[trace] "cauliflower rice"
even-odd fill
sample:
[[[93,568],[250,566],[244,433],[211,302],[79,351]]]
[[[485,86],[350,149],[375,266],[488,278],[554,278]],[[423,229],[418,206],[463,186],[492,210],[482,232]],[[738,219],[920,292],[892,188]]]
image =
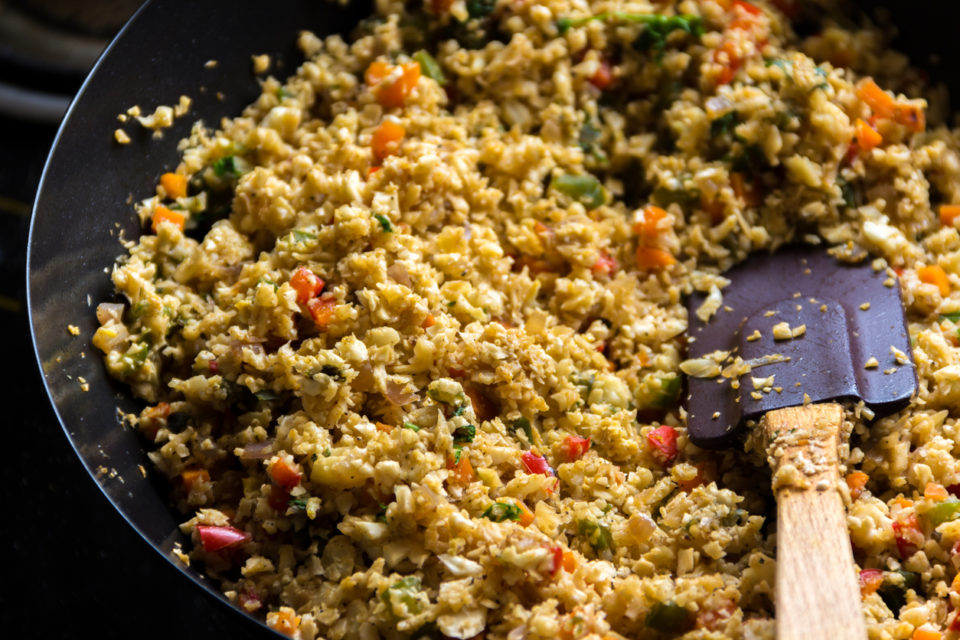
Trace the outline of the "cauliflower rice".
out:
[[[785,15],[799,6],[790,1],[684,0],[670,6],[637,0],[432,0],[421,3],[383,0],[352,37],[300,35],[306,62],[284,83],[268,77],[256,102],[215,130],[196,123],[178,166],[137,209],[147,227],[111,274],[124,303],[102,303],[95,340],[109,371],[149,405],[133,420],[150,443],[156,468],[169,479],[193,544],[181,557],[217,579],[236,605],[295,638],[772,638],[776,515],[765,460],[749,445],[726,452],[704,452],[688,441],[680,399],[687,315],[682,299],[693,290],[709,292],[706,318],[722,306],[723,271],[750,254],[796,240],[820,241],[848,259],[867,257],[899,278],[921,387],[911,407],[869,426],[865,412],[849,407],[850,440],[841,449],[849,524],[870,638],[908,639],[919,627],[954,639],[960,560],[960,432],[954,408],[960,403],[960,214],[960,136],[945,125],[932,96],[877,31],[839,28],[827,19],[818,35],[799,38]]]

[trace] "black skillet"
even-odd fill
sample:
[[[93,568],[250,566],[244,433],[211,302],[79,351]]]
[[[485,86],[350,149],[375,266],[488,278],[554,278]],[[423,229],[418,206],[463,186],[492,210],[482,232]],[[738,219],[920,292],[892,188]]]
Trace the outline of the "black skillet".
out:
[[[280,66],[272,71],[281,78],[292,73],[301,58],[294,48],[297,31],[308,28],[321,35],[334,32],[345,33],[369,12],[365,6],[347,9],[323,0],[232,0],[228,2],[152,0],[134,16],[103,55],[71,106],[55,141],[42,178],[34,208],[28,253],[28,299],[35,350],[46,388],[66,437],[105,496],[144,540],[213,599],[226,602],[216,586],[193,569],[184,568],[172,559],[172,546],[185,542],[177,528],[180,518],[167,503],[165,485],[154,477],[138,434],[118,426],[117,407],[129,412],[137,406],[126,391],[107,377],[89,338],[96,329],[95,306],[114,296],[107,271],[120,253],[119,234],[134,238],[140,229],[128,200],[151,194],[160,174],[178,164],[176,145],[197,118],[214,125],[223,116],[236,114],[259,93],[249,60],[252,54],[271,53]],[[960,43],[953,33],[960,8],[947,0],[919,4],[897,1],[887,2],[902,33],[898,48],[912,52],[916,63],[927,65],[930,54],[940,54],[931,69],[955,89],[958,75],[949,71]],[[174,104],[181,94],[192,97],[193,108],[158,140],[128,124],[132,142],[124,147],[114,142],[112,133],[120,124],[115,117],[136,103],[148,112],[159,104]],[[251,632],[269,632],[264,625],[250,624]],[[68,333],[68,325],[79,327],[79,337]],[[80,377],[89,384],[89,391],[81,391]],[[207,60],[218,60],[216,67],[205,67]]]
[[[298,31],[308,29],[318,34],[344,33],[370,12],[368,7],[345,9],[323,0],[284,0],[269,2],[244,0],[184,2],[153,0],[138,11],[99,60],[64,119],[47,162],[35,202],[28,252],[28,299],[35,350],[47,391],[62,427],[84,465],[108,499],[145,540],[207,593],[225,602],[216,585],[195,570],[181,567],[170,553],[176,543],[186,543],[177,528],[179,517],[168,504],[163,483],[154,477],[139,435],[119,426],[117,408],[132,411],[136,404],[122,386],[108,379],[89,338],[96,329],[95,305],[114,299],[108,269],[121,253],[120,234],[133,239],[141,231],[129,201],[151,195],[160,173],[174,168],[178,161],[176,146],[198,118],[215,126],[221,117],[237,114],[260,93],[250,56],[269,52],[277,64],[271,72],[282,78],[293,73],[302,58],[295,46]],[[136,103],[148,114],[159,104],[175,104],[181,94],[194,99],[190,112],[156,140],[136,123],[121,124],[116,117]],[[123,147],[114,141],[113,131],[122,126],[133,140]],[[78,337],[68,332],[68,324],[80,328]],[[90,386],[88,391],[81,390],[81,377]]]

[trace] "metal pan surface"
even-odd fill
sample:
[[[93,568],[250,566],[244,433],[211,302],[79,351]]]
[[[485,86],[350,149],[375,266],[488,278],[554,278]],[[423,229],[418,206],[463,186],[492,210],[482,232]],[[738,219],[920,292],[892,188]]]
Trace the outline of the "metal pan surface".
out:
[[[137,12],[102,55],[65,116],[50,153],[35,201],[28,248],[27,293],[35,352],[47,392],[68,440],[103,494],[141,537],[211,598],[231,607],[214,583],[174,560],[172,549],[185,541],[177,527],[179,517],[167,502],[164,482],[154,477],[139,435],[121,427],[117,410],[132,411],[137,405],[126,390],[108,377],[89,339],[97,328],[95,305],[114,296],[108,270],[122,252],[121,238],[135,238],[141,229],[130,202],[152,192],[159,175],[178,164],[177,143],[198,119],[215,126],[221,117],[239,113],[259,92],[250,56],[268,52],[276,62],[271,72],[280,78],[293,73],[300,59],[294,45],[298,31],[309,28],[320,35],[346,32],[368,13],[367,2],[348,8],[317,0],[234,0],[230,2],[151,0]],[[896,48],[912,53],[915,63],[931,66],[932,74],[957,90],[960,78],[950,63],[960,54],[960,41],[951,33],[960,9],[955,3],[938,0],[924,5],[894,0],[875,4],[889,7],[901,34]],[[182,94],[193,99],[192,108],[158,139],[138,126],[124,126],[133,140],[127,145],[116,144],[113,133],[120,125],[117,116],[136,104],[147,114],[160,104],[175,104]],[[68,324],[78,328],[78,336],[68,331]],[[262,623],[257,631],[273,633]]]
[[[363,7],[343,8],[333,3],[299,0],[270,3],[246,0],[186,2],[155,0],[140,8],[102,55],[68,110],[51,150],[36,197],[29,239],[27,292],[35,351],[46,389],[68,440],[105,496],[144,540],[205,592],[226,603],[215,584],[173,558],[174,546],[185,541],[177,527],[177,515],[168,503],[162,481],[154,478],[139,434],[121,427],[117,410],[131,411],[136,405],[127,391],[107,377],[90,339],[96,328],[95,309],[98,303],[114,297],[109,275],[112,262],[123,253],[121,238],[134,238],[141,232],[131,201],[151,193],[160,173],[174,168],[178,162],[177,145],[198,119],[214,127],[223,116],[239,113],[259,92],[250,56],[267,52],[275,62],[271,72],[281,78],[291,74],[302,59],[295,46],[298,31],[309,29],[320,35],[348,31],[368,11]],[[116,116],[138,104],[146,115],[159,105],[176,104],[181,94],[192,98],[191,109],[159,138],[135,123],[121,124]],[[122,126],[133,140],[125,146],[117,143],[112,132]],[[80,329],[77,336],[68,331],[68,324]]]

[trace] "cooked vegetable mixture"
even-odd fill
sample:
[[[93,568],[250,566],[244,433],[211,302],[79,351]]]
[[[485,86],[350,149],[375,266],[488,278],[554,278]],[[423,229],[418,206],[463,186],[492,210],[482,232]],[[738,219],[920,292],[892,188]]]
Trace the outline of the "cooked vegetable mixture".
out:
[[[906,307],[921,391],[909,408],[869,426],[864,412],[849,407],[852,436],[841,452],[849,525],[871,638],[929,640],[959,637],[960,462],[960,135],[944,126],[940,101],[878,31],[833,20],[828,8],[791,1],[499,0],[379,0],[377,12],[348,37],[300,35],[306,62],[286,81],[268,78],[257,101],[215,130],[196,124],[175,170],[159,177],[156,194],[137,205],[145,229],[111,275],[125,302],[100,304],[95,339],[110,372],[149,405],[133,419],[151,447],[156,469],[170,480],[191,544],[180,556],[217,579],[236,605],[294,638],[772,638],[776,521],[766,461],[747,444],[735,451],[707,452],[689,443],[682,406],[686,293],[704,290],[714,311],[723,305],[724,271],[747,256],[795,240],[822,243],[847,260],[870,259],[899,284]]]

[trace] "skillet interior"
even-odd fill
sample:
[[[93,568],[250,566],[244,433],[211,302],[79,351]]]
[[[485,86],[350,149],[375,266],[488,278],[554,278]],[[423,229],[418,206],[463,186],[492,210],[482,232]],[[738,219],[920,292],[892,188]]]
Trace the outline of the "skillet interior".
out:
[[[47,390],[65,432],[85,466],[108,499],[149,544],[169,560],[172,547],[183,539],[177,529],[178,517],[167,504],[164,485],[140,472],[151,468],[136,433],[118,427],[117,407],[130,411],[136,406],[121,386],[108,379],[89,338],[97,327],[94,311],[97,303],[113,296],[107,272],[121,251],[119,236],[134,237],[140,230],[128,200],[150,194],[160,173],[177,165],[176,145],[197,118],[215,124],[220,116],[238,113],[259,91],[249,63],[252,53],[271,53],[283,66],[272,71],[281,78],[292,72],[300,59],[292,44],[299,29],[309,28],[320,34],[347,31],[368,12],[364,6],[348,10],[317,0],[289,0],[280,5],[249,0],[232,0],[228,5],[155,0],[147,4],[128,24],[95,68],[71,108],[51,151],[35,204],[28,259],[28,295],[35,349]],[[913,2],[887,1],[902,35],[897,48],[913,53],[915,62],[924,65],[935,52],[941,62],[931,65],[931,74],[960,90],[960,76],[950,68],[960,44],[951,32],[960,8],[949,2],[931,2],[920,11]],[[173,104],[182,93],[194,99],[190,113],[165,132],[163,139],[151,139],[150,132],[127,126],[134,140],[123,148],[113,141],[112,132],[119,124],[115,116],[137,103],[148,113],[158,104]],[[212,596],[224,601],[216,586],[195,571],[173,564]],[[68,323],[80,328],[77,338],[66,332]],[[89,392],[81,391],[79,377],[90,383]],[[220,62],[214,69],[203,66],[211,58]]]

